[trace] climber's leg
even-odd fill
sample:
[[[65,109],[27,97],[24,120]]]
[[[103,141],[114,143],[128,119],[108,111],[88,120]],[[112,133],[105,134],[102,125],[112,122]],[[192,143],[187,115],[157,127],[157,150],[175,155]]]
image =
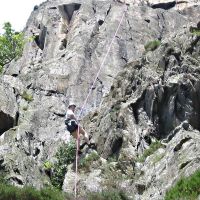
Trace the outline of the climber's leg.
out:
[[[88,145],[90,143],[88,134],[87,133],[79,124],[79,133],[83,135],[86,142]]]
[[[82,134],[83,135],[86,142],[87,144],[91,143],[89,141],[89,137],[86,131],[79,125],[79,130],[78,129],[70,134],[76,139],[78,139],[78,131],[79,131],[79,135]]]

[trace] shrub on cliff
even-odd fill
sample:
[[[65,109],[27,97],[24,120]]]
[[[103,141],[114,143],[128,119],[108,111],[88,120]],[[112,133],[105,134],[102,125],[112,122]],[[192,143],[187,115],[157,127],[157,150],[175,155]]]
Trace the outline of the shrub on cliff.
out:
[[[57,188],[60,189],[62,189],[62,187],[66,172],[67,172],[67,166],[72,163],[75,159],[76,149],[75,143],[73,142],[69,142],[71,143],[66,144],[62,146],[61,146],[56,154],[57,162],[54,164],[53,169],[53,173],[51,179],[52,185]]]
[[[160,141],[156,141],[154,142],[150,145],[148,149],[145,149],[144,153],[135,161],[141,162],[144,162],[148,156],[152,155],[152,154],[160,148],[163,148],[164,146]]]
[[[144,46],[146,51],[154,51],[155,50],[160,46],[161,42],[160,40],[154,40],[149,42]]]
[[[4,29],[4,33],[0,35],[0,66],[1,70],[4,65],[9,63],[14,59],[15,59],[19,58],[22,54],[25,41],[24,38],[24,34],[22,33],[15,32],[12,28],[11,24],[8,21],[6,24],[5,22],[3,29]]]
[[[180,200],[185,199],[190,200],[197,199],[200,194],[200,170],[197,171],[189,177],[186,177],[182,178],[166,193],[165,200]]]

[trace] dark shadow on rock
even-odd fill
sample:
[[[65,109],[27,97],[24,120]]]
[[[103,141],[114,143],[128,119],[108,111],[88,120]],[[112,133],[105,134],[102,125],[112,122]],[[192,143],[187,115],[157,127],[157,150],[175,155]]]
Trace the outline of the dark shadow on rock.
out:
[[[2,111],[0,111],[0,135],[1,135],[6,131],[13,127],[14,127],[15,120],[9,115],[7,114]]]

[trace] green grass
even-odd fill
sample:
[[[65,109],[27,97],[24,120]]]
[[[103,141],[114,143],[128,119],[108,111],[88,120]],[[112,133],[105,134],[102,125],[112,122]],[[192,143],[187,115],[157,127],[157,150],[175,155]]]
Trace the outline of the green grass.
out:
[[[98,193],[94,193],[88,194],[88,198],[86,199],[91,200],[129,200],[129,199],[123,191],[113,190],[109,191],[105,191]]]
[[[51,170],[53,167],[53,165],[50,161],[46,161],[46,163],[45,161],[43,165],[45,170]]]
[[[154,40],[149,42],[144,46],[144,47],[146,51],[154,51],[155,50],[160,46],[161,42],[160,40]]]
[[[1,183],[0,184],[0,200],[64,200],[66,199],[64,195],[64,194],[59,191],[52,188],[49,188],[43,189],[39,191],[35,189],[30,187],[20,188],[13,186]]]
[[[65,193],[63,193],[53,187],[45,188],[41,190],[37,190],[31,187],[28,187],[20,188],[10,185],[9,185],[5,182],[1,182],[0,185],[0,200],[74,200],[76,199],[72,195]],[[88,200],[130,200],[124,192],[117,189],[109,189],[111,190],[107,190],[100,192],[94,193],[87,193],[86,196],[83,196],[85,200],[85,198]],[[2,179],[3,181],[3,176]]]
[[[100,157],[97,152],[94,151],[91,153],[86,157],[81,160],[80,164],[80,168],[85,170],[88,171],[89,171],[90,165],[91,165],[93,161],[97,161]]]
[[[184,177],[179,180],[175,185],[174,187],[173,187],[166,193],[165,200],[196,200],[197,198],[200,194],[200,170],[197,171],[189,177]]]
[[[191,27],[190,30],[190,31],[193,35],[200,36],[200,29],[198,28]]]
[[[148,147],[150,148],[146,149],[142,155],[142,156],[139,157],[136,161],[140,162],[144,162],[148,156],[152,155],[155,151],[162,147],[163,147],[163,146],[160,141],[157,141],[153,143]]]
[[[25,90],[22,95],[22,99],[23,97],[26,101],[30,102],[33,101],[33,97],[30,93],[29,95]]]
[[[198,36],[200,36],[200,30],[196,30],[191,32],[193,33],[191,34]]]

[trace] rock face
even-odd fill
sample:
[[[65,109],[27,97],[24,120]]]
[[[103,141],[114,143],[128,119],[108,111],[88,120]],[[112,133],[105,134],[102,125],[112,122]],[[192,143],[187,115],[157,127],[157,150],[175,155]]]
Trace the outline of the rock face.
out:
[[[115,170],[118,165],[122,166],[127,165],[125,171],[135,178],[139,175],[138,182],[128,179],[117,183],[122,188],[129,188],[129,193],[139,199],[162,199],[167,189],[183,174],[189,174],[189,166],[193,171],[198,168],[199,152],[199,123],[200,111],[199,102],[200,98],[199,93],[200,88],[199,77],[199,38],[189,32],[190,27],[196,27],[200,14],[199,2],[193,1],[182,10],[176,11],[174,4],[166,9],[166,5],[171,5],[168,0],[164,6],[158,2],[136,1],[102,1],[98,0],[92,1],[52,0],[35,7],[27,23],[25,34],[29,41],[25,46],[23,56],[17,61],[9,64],[1,78],[0,87],[1,96],[0,101],[1,108],[0,117],[0,171],[5,172],[8,180],[17,185],[32,185],[38,188],[42,187],[49,182],[49,177],[44,173],[43,166],[45,161],[51,161],[61,143],[69,141],[69,134],[65,130],[64,119],[67,103],[74,100],[78,107],[78,114],[90,89],[93,89],[82,114],[84,118],[83,123],[97,144],[97,151],[101,158],[93,163],[87,172],[83,170],[80,174],[80,194],[90,191],[102,190],[108,186],[107,168]],[[159,150],[143,163],[136,162],[136,158],[141,156],[144,151],[155,139],[163,141],[167,147]],[[69,187],[73,181],[74,173],[69,167],[63,187],[64,191],[73,192],[74,187]],[[154,51],[145,52],[145,46],[149,41],[161,40],[161,46]],[[187,145],[190,145],[188,154],[181,162],[165,168],[179,156],[184,156]],[[107,51],[121,19],[122,23],[117,33],[109,53],[106,58]],[[95,76],[105,57],[106,59],[96,83],[92,86]],[[163,157],[155,164],[160,170],[155,170],[154,156]],[[166,179],[164,175],[173,171],[173,176]],[[116,162],[105,161],[115,156]],[[120,167],[118,175],[125,177]],[[156,187],[160,188],[157,192],[154,191]],[[193,151],[195,155],[189,159]],[[160,181],[164,186],[161,190]]]
[[[16,97],[15,97],[13,89],[8,85],[1,82],[0,87],[0,97],[1,95],[0,102],[0,135],[11,128],[17,124],[18,116],[18,109],[16,101]]]
[[[92,176],[92,180],[101,177],[99,188],[110,188],[106,183],[107,179],[111,180],[110,172],[105,175],[105,168],[114,165],[113,175],[119,171],[121,176],[118,182],[109,181],[120,189],[125,190],[130,196],[136,199],[163,199],[166,191],[182,176],[188,176],[200,168],[200,152],[198,147],[200,143],[199,123],[198,122],[200,112],[199,105],[200,80],[199,67],[200,61],[199,52],[200,37],[193,35],[187,31],[182,31],[168,39],[164,40],[159,48],[154,51],[146,52],[141,59],[127,64],[124,69],[116,78],[109,93],[98,110],[93,112],[84,119],[87,130],[90,130],[97,145],[97,150],[100,156],[107,160],[107,164],[98,163],[91,166],[89,171],[82,172],[80,167],[80,178],[78,183],[80,188],[85,188],[92,193],[85,181],[85,172],[88,178]],[[140,162],[140,158],[146,150],[151,148],[151,145],[158,139],[163,145],[144,160]],[[98,175],[92,174],[96,168],[101,170]],[[115,156],[115,163],[109,162]],[[65,184],[64,189],[68,186]],[[85,192],[80,191],[80,194]]]

